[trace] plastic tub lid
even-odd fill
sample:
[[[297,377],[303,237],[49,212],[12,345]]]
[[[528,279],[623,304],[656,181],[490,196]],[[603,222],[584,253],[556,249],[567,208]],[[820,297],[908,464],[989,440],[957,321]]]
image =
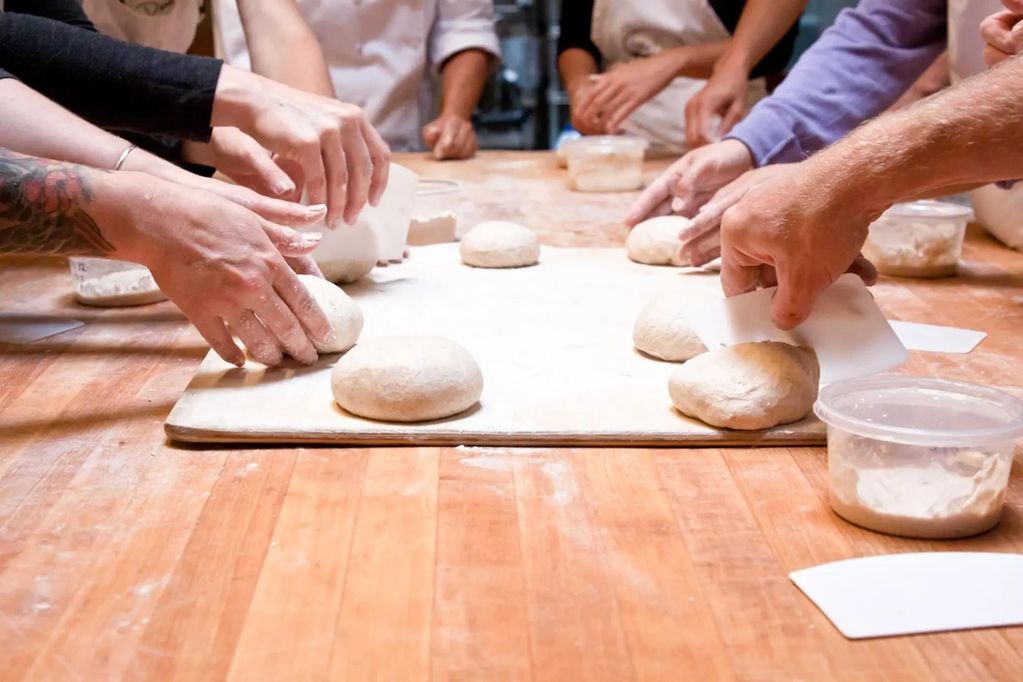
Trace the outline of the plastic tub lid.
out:
[[[596,136],[585,136],[565,141],[561,147],[567,154],[576,151],[626,152],[633,151],[644,151],[649,145],[647,140],[636,136],[618,135],[598,135]]]
[[[883,375],[835,382],[823,388],[813,409],[817,416],[830,426],[868,438],[915,445],[958,447],[1007,442],[1023,436],[1023,401],[993,388],[966,383],[903,375]]]
[[[892,216],[902,218],[908,218],[916,220],[926,220],[930,219],[947,221],[952,220],[959,220],[968,221],[974,219],[974,213],[969,207],[954,203],[935,200],[920,200],[911,202],[895,204],[885,212],[886,216]]]

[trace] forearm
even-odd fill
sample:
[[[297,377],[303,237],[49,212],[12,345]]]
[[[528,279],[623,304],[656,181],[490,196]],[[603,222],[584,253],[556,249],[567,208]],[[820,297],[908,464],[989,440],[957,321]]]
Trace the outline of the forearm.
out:
[[[108,128],[202,140],[208,139],[210,132],[210,113],[221,64],[219,60],[177,54],[130,44],[54,21],[10,12],[0,12],[0,66],[15,75],[28,86],[95,124]]]
[[[80,165],[54,161],[22,155],[0,148],[0,253],[47,255],[109,255],[117,250],[109,235],[102,230],[92,214],[97,171]]]
[[[441,102],[441,114],[455,115],[465,119],[470,119],[479,99],[488,76],[490,56],[482,50],[468,49],[453,55],[441,66],[442,95]]]
[[[788,31],[799,18],[807,4],[807,0],[747,0],[738,24],[730,43],[716,66],[717,69],[736,69],[748,77],[754,66],[763,59]]]
[[[325,57],[316,36],[306,22],[294,0],[276,0],[270,3],[263,0],[238,0],[238,7],[245,35],[253,71],[268,78],[305,91],[333,98],[336,96]]]
[[[968,185],[992,182],[1019,177],[1023,168],[1023,117],[1020,113],[1020,94],[1023,90],[1023,59],[1014,58],[1001,67],[978,75],[915,106],[883,116],[857,130],[847,138],[807,162],[812,176],[823,181],[839,203],[858,205],[868,213],[878,213],[893,203]]]
[[[571,93],[573,89],[590,76],[598,73],[599,69],[597,62],[590,53],[583,49],[577,48],[570,48],[558,54],[558,68],[561,78],[566,90]]]
[[[726,51],[731,42],[729,39],[703,44],[666,49],[655,56],[671,61],[675,77],[684,77],[702,79],[709,78],[713,72],[715,65]]]

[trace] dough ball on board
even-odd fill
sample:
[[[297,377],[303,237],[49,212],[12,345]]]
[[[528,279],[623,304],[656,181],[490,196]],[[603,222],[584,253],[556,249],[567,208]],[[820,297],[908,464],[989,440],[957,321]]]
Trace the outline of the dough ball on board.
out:
[[[636,348],[646,354],[660,359],[675,362],[684,362],[707,350],[690,326],[684,312],[685,306],[693,301],[683,292],[667,292],[658,295],[648,302],[640,312],[634,324],[633,339]]]
[[[470,408],[479,400],[483,386],[483,377],[479,366],[466,349],[451,340],[435,336],[396,336],[377,338],[361,343],[342,357],[333,369],[331,383],[335,401],[345,410],[359,416],[380,421],[409,422],[429,421],[456,415]]]
[[[764,429],[801,420],[809,414],[817,396],[819,380],[819,365],[813,349],[778,342],[768,341],[756,343],[744,343],[715,349],[691,359],[673,372],[669,380],[669,392],[675,408],[681,412],[716,427],[744,430]]]
[[[333,342],[326,344],[313,341],[316,350],[322,354],[332,353],[345,351],[355,345],[361,333],[364,321],[361,309],[340,287],[324,279],[311,275],[298,275],[298,279],[302,282],[335,330],[336,337]]]
[[[462,262],[470,266],[485,268],[507,268],[522,267],[536,264],[539,260],[540,246],[537,236],[529,229],[519,224],[505,221],[487,221],[479,224],[466,233],[461,242],[460,251]]]
[[[630,231],[626,241],[628,257],[635,262],[652,265],[661,265],[684,266],[689,264],[680,255],[681,244],[679,233],[691,225],[691,220],[681,216],[660,216],[641,222]]]
[[[375,267],[377,260],[375,259],[343,260],[318,262],[321,271],[327,281],[345,284],[353,283],[363,278]]]

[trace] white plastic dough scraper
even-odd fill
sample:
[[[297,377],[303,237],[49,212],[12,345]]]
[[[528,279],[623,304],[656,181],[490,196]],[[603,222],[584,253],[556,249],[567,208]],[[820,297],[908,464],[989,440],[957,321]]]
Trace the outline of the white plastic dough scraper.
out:
[[[899,366],[907,359],[908,352],[884,316],[860,278],[853,274],[845,274],[820,295],[809,318],[792,331],[781,331],[772,323],[770,306],[776,287],[756,291],[730,298],[694,303],[685,312],[694,331],[708,348],[740,343],[774,340],[813,347],[820,363],[822,384],[869,375]]]

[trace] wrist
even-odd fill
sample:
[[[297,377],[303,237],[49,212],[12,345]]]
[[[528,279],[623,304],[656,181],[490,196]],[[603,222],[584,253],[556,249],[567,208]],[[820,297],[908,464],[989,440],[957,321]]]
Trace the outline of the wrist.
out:
[[[753,55],[746,50],[733,45],[718,59],[713,68],[713,72],[714,76],[721,76],[725,77],[747,79],[755,64],[753,60]]]
[[[251,119],[264,90],[262,79],[253,73],[224,64],[222,68],[214,95],[214,101],[210,125],[214,127],[223,126],[232,126],[244,128]]]
[[[113,258],[149,265],[147,240],[139,227],[141,223],[139,212],[159,210],[152,204],[157,194],[157,179],[147,173],[132,171],[104,172],[91,171],[89,181],[92,197],[87,211],[99,227],[104,236],[114,247],[114,251],[107,255]]]

